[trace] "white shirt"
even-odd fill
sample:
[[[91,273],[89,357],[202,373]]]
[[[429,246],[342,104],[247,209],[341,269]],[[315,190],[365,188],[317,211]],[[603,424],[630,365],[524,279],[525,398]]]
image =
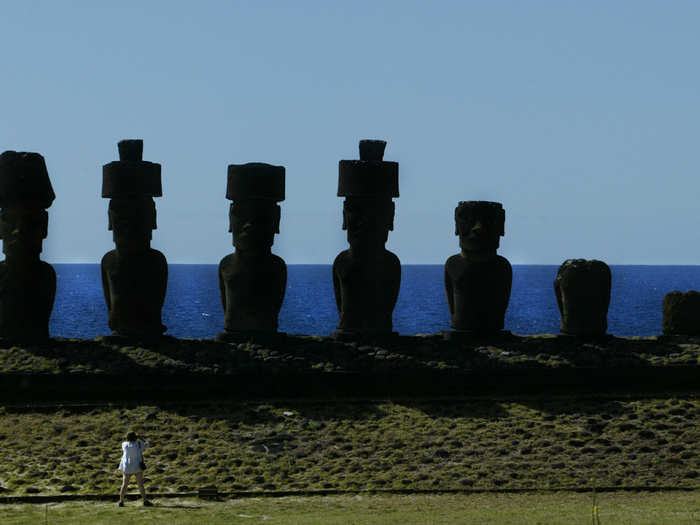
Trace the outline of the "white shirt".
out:
[[[123,441],[122,446],[123,454],[118,469],[125,473],[131,474],[136,473],[141,471],[140,463],[143,459],[141,451],[149,446],[149,442],[137,441]]]

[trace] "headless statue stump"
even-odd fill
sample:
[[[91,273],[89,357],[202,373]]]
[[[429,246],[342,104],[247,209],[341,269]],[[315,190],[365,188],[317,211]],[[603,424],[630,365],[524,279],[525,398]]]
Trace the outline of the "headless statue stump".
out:
[[[467,201],[459,203],[455,210],[456,235],[459,236],[461,253],[452,256],[445,262],[445,288],[453,332],[445,332],[444,337],[449,340],[487,335],[503,335],[504,319],[510,296],[512,281],[512,269],[508,260],[496,254],[501,238],[504,234],[505,213],[500,203],[484,201]]]
[[[259,163],[249,163],[241,165],[229,165],[226,197],[232,201],[229,211],[229,230],[232,234],[235,252],[224,257],[219,264],[219,282],[222,304],[225,315],[225,332],[218,334],[217,339],[221,341],[237,341],[249,339],[263,340],[274,339],[284,335],[278,333],[278,317],[283,301],[286,287],[287,273],[285,260],[271,253],[275,233],[279,233],[280,207],[277,203],[284,200],[285,180],[285,167]]]
[[[0,157],[0,236],[3,241],[4,261],[0,262],[0,337],[12,341],[32,343],[46,341],[49,337],[49,320],[53,306],[56,288],[56,274],[51,265],[40,260],[43,239],[47,237],[48,217],[46,210],[52,203],[55,197],[43,157],[36,153],[6,151]]]
[[[700,293],[696,291],[689,291],[684,293],[679,291],[673,291],[665,295],[663,302],[663,311],[662,328],[663,334],[667,336],[671,335],[700,336]]]
[[[607,330],[607,314],[610,301],[611,281],[611,273],[608,265],[601,261],[595,260],[571,259],[565,261],[558,270],[554,285],[557,302],[561,315],[561,333],[565,335],[584,337],[604,337]]]
[[[166,329],[161,320],[161,312],[166,293],[168,269],[166,259],[162,253],[150,247],[152,232],[156,227],[156,210],[153,198],[162,196],[160,165],[142,160],[143,142],[139,140],[125,140],[118,143],[120,160],[108,164],[103,167],[102,197],[110,199],[108,214],[109,218],[109,228],[113,233],[116,249],[105,254],[101,263],[103,289],[109,316],[109,326],[115,336],[129,339],[150,340],[160,338]]]
[[[400,261],[396,255],[385,249],[389,231],[393,230],[393,223],[395,208],[392,198],[398,197],[398,163],[382,160],[386,141],[362,140],[360,144],[360,160],[341,160],[339,164],[338,196],[345,197],[343,208],[343,229],[347,231],[347,237],[350,248],[340,253],[333,263],[333,282],[339,321],[334,337],[344,339],[387,337],[395,334],[392,330],[392,315],[399,292],[401,273]]]

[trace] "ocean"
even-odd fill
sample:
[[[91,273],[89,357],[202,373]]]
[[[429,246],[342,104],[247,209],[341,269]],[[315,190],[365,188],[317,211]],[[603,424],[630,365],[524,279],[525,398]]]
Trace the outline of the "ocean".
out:
[[[700,266],[611,266],[612,276],[611,302],[608,317],[608,333],[620,336],[649,336],[661,333],[662,301],[665,294],[673,290],[687,291],[700,288]],[[168,289],[163,312],[163,322],[168,328],[166,333],[177,337],[212,338],[223,329],[223,315],[218,286],[217,265],[174,265],[169,265]],[[53,337],[91,338],[109,333],[106,308],[102,290],[99,264],[56,264],[57,280],[57,295],[50,323],[50,332]],[[279,319],[279,330],[292,334],[327,335],[335,330],[338,318],[334,298],[330,265],[289,265],[287,290]],[[442,265],[404,265],[402,269],[401,289],[393,316],[394,330],[402,334],[432,333],[449,329],[449,313],[445,297]],[[560,319],[553,288],[558,266],[514,265],[512,292],[504,327],[518,334],[559,333]]]

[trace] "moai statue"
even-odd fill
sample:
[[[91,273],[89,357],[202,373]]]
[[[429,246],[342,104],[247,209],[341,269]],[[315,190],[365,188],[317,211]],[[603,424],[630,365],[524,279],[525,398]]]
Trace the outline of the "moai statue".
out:
[[[280,207],[277,203],[285,199],[285,167],[261,163],[228,165],[226,198],[232,201],[229,210],[229,230],[232,234],[235,252],[224,257],[219,264],[219,282],[222,304],[225,314],[225,332],[218,335],[219,340],[235,339],[241,336],[274,334],[278,327],[278,315],[282,305],[286,288],[287,272],[284,260],[271,252],[275,234],[279,233]]]
[[[458,235],[461,253],[452,256],[446,261],[444,274],[447,300],[451,318],[451,327],[456,331],[444,333],[447,339],[463,334],[468,336],[498,334],[503,330],[505,313],[509,302],[512,282],[512,269],[508,260],[496,254],[501,238],[504,234],[505,211],[500,203],[484,201],[464,201],[459,203],[455,210],[456,235]]]
[[[162,196],[160,164],[142,161],[143,140],[123,140],[118,143],[120,160],[104,165],[103,172],[102,197],[110,199],[108,212],[109,228],[113,233],[116,249],[105,254],[101,263],[103,289],[109,315],[109,326],[114,335],[132,339],[158,339],[166,329],[161,320],[161,312],[166,292],[168,273],[167,261],[162,253],[150,247],[152,232],[156,227],[156,210],[153,198]]]
[[[343,208],[343,229],[347,231],[347,237],[350,248],[340,253],[333,263],[333,280],[335,296],[339,317],[337,336],[379,336],[392,334],[392,314],[399,292],[401,273],[400,261],[396,255],[385,249],[389,231],[393,230],[393,223],[395,208],[392,198],[398,197],[398,162],[382,161],[386,142],[377,140],[360,140],[360,160],[341,160],[339,164],[338,196],[345,197]]]
[[[51,265],[40,260],[43,239],[47,237],[48,215],[46,209],[50,207],[55,197],[43,157],[36,153],[5,151],[0,157],[0,236],[3,241],[4,261],[0,262],[0,337],[21,342],[40,342],[49,339],[49,320],[54,301],[56,288],[56,274]]]
[[[561,315],[561,333],[567,335],[588,337],[605,336],[607,328],[607,314],[610,301],[611,281],[611,273],[607,264],[598,260],[570,259],[565,261],[558,270],[554,285],[557,302]]]
[[[684,293],[679,291],[673,291],[665,295],[663,302],[663,307],[662,330],[664,335],[675,335],[700,336],[700,292],[696,291],[689,291]]]

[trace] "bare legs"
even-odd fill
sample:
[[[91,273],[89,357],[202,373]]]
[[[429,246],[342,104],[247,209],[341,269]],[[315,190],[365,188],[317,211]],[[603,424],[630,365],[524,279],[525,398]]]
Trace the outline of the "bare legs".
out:
[[[136,478],[138,488],[145,505],[148,504],[146,497],[145,489],[143,483],[143,471],[133,474]],[[127,473],[123,473],[123,481],[120,490],[120,503],[123,503],[126,493],[127,487],[129,483],[131,475]]]
[[[126,473],[123,473],[123,481],[120,490],[120,504],[123,504],[127,486],[128,486],[129,480],[131,475]]]
[[[139,491],[141,495],[143,501],[145,502],[147,501],[146,496],[145,489],[143,483],[143,471],[142,471],[135,474]]]

